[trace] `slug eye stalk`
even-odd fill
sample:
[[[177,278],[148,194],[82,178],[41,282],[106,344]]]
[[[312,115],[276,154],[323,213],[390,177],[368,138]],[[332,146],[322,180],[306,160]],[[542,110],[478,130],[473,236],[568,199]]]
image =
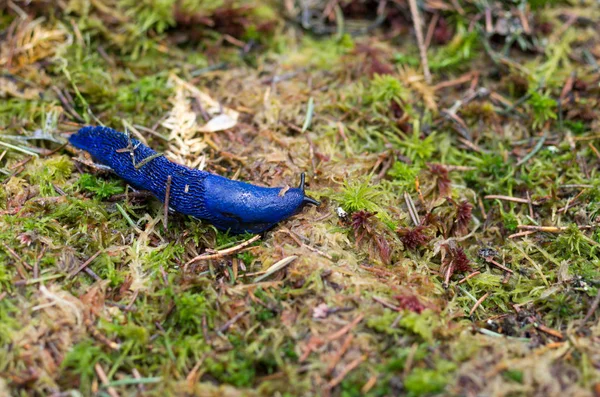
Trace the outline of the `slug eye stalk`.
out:
[[[313,198],[304,194],[304,198],[303,199],[303,203],[307,204],[311,204],[316,206],[320,206],[320,202]],[[301,173],[300,183],[299,185],[299,189],[304,193],[305,189],[305,173]]]

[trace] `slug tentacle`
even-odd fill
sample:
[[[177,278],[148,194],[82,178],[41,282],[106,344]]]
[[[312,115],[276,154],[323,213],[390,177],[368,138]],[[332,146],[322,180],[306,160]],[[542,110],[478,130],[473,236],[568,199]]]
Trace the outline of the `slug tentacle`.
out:
[[[303,173],[299,188],[289,188],[281,195],[282,188],[267,188],[229,179],[203,171],[189,168],[170,161],[150,148],[122,133],[106,127],[94,127],[88,126],[81,129],[70,137],[69,141],[73,146],[86,151],[97,161],[109,167],[120,177],[136,188],[150,191],[155,197],[164,202],[166,197],[168,178],[171,177],[169,193],[169,207],[178,212],[211,222],[219,229],[239,233],[249,232],[258,233],[266,230],[299,211],[306,204],[319,205],[318,201],[305,195],[304,190],[305,178]]]

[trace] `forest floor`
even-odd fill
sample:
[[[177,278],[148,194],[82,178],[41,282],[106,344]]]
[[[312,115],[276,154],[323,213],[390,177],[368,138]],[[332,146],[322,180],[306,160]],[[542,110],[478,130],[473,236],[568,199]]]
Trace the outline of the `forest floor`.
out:
[[[0,5],[0,363],[0,395],[76,396],[80,395],[317,396],[600,396],[600,121],[600,8],[597,1],[531,1],[437,0],[411,1],[359,0],[271,1],[205,0],[8,0]],[[83,125],[101,125],[129,132],[176,162],[264,186],[297,186],[302,172],[307,172],[308,194],[322,202],[288,219],[247,245],[250,235],[234,236],[181,214],[164,215],[162,203],[130,188],[114,174],[95,168],[86,155],[65,144],[66,138]],[[422,37],[416,38],[415,10],[422,20]],[[191,262],[198,254],[220,254]]]

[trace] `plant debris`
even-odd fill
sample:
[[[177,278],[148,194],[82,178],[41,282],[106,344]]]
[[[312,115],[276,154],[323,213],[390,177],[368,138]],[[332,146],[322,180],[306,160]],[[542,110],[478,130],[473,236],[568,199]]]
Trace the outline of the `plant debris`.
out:
[[[600,182],[599,10],[596,1],[420,1],[342,0],[338,1],[104,0],[81,1],[15,0],[0,3],[0,346],[0,395],[222,395],[351,396],[514,395],[600,396]],[[307,193],[322,201],[260,236],[233,236],[175,212],[65,145],[66,138],[84,125],[101,125],[125,131],[176,162],[234,179],[271,186],[296,186],[301,172],[306,172]]]

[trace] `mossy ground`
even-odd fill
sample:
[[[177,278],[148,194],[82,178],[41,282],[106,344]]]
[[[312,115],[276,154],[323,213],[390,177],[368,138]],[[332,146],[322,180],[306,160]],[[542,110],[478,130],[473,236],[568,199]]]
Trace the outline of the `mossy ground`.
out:
[[[425,81],[408,3],[363,0],[259,2],[207,0],[14,0],[0,5],[0,184],[0,395],[321,395],[344,396],[501,395],[600,396],[600,253],[599,106],[600,11],[596,1],[419,1],[432,82]],[[251,246],[214,260],[185,264],[201,252],[232,248],[252,236],[228,236],[199,221],[172,213],[165,228],[162,204],[141,194],[135,194],[117,177],[98,169],[61,142],[82,124],[100,124],[135,133],[179,161],[226,176],[271,186],[297,185],[300,172],[307,171],[310,194],[323,202],[278,225]],[[198,132],[211,115],[202,105],[201,92],[239,114],[235,127],[220,132]],[[258,279],[272,264],[295,255],[289,266]]]

